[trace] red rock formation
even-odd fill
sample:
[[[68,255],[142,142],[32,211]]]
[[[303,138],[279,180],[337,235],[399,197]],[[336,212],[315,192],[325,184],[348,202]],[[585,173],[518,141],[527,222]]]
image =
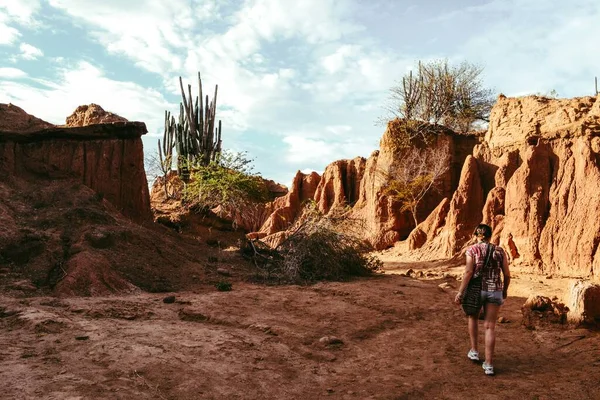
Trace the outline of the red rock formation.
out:
[[[325,170],[314,195],[314,199],[317,204],[319,211],[326,214],[332,209],[352,205],[359,199],[359,186],[365,171],[366,160],[360,157],[350,160],[338,160],[328,165]]]
[[[75,177],[108,200],[125,215],[139,222],[150,220],[151,216],[148,188],[144,168],[144,160],[141,136],[147,132],[145,124],[137,122],[119,122],[115,123],[72,128],[64,127],[51,127],[40,130],[32,130],[31,126],[23,123],[15,123],[13,128],[9,127],[0,131],[0,171],[5,174],[20,176]],[[32,121],[30,116],[22,111],[21,116],[24,121]],[[28,129],[24,131],[17,130],[24,125]],[[0,111],[10,108],[3,106]],[[0,120],[5,119],[0,113]]]
[[[301,211],[301,206],[303,202],[313,199],[321,177],[315,171],[307,175],[298,171],[294,179],[288,194],[275,200],[266,207],[271,213],[262,225],[259,232],[267,235],[271,235],[277,232],[283,231],[289,228]]]
[[[409,249],[414,250],[420,248],[428,241],[433,239],[445,225],[446,221],[446,218],[450,208],[450,202],[448,198],[444,198],[431,214],[411,232],[407,240]]]
[[[367,159],[360,157],[350,160],[338,160],[327,166],[320,179],[316,173],[313,180],[319,184],[315,191],[309,183],[310,190],[300,196],[301,201],[297,201],[296,189],[292,188],[289,194],[277,200],[266,209],[272,214],[267,218],[260,231],[269,235],[288,228],[299,214],[302,202],[308,199],[314,199],[319,210],[326,214],[337,208],[352,207],[351,217],[360,222],[365,232],[365,240],[376,249],[390,248],[397,241],[407,237],[415,225],[413,219],[408,211],[401,211],[401,205],[393,197],[384,194],[388,176],[398,164],[403,162],[404,153],[393,151],[390,129],[387,129],[381,140],[380,150],[375,152]],[[471,153],[477,140],[474,136],[461,136],[440,128],[440,134],[435,140],[433,146],[437,146],[449,155],[452,166],[441,179],[438,192],[431,192],[420,205],[417,214],[420,219],[425,219],[443,198],[451,196],[459,181],[460,169],[467,155]],[[293,186],[300,182],[297,175]]]
[[[507,247],[514,263],[564,276],[600,277],[600,225],[594,223],[600,214],[600,196],[597,191],[600,186],[600,97],[588,97],[569,99],[551,99],[534,96],[509,99],[501,95],[492,111],[490,125],[484,142],[473,150],[473,154],[479,165],[479,183],[487,197],[486,204],[477,210],[478,200],[464,203],[463,207],[476,215],[481,210],[481,220],[494,226],[494,239]],[[457,232],[464,229],[458,221],[451,221],[452,210],[446,220],[449,229],[429,241],[422,247],[431,250],[434,243],[454,228]],[[454,251],[468,243],[469,237],[456,237]],[[438,245],[438,253],[431,254],[432,259],[450,254]],[[470,187],[468,191],[480,191]]]
[[[128,122],[128,120],[113,113],[105,111],[102,107],[93,103],[92,104],[79,106],[71,115],[66,118],[66,127],[80,127],[97,124],[104,124],[116,122]]]
[[[26,133],[38,131],[45,129],[55,127],[51,124],[27,113],[22,109],[12,104],[0,104],[0,131],[9,132],[19,132]]]

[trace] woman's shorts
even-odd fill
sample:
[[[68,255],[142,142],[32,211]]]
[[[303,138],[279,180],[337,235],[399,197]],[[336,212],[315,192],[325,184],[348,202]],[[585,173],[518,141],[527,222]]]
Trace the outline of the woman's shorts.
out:
[[[481,300],[482,304],[486,304],[487,303],[501,305],[504,303],[503,295],[503,291],[482,291],[481,294]]]

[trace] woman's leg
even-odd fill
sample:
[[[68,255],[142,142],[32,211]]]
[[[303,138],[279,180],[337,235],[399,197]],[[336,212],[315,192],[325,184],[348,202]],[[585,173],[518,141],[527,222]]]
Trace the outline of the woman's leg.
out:
[[[495,329],[498,313],[500,307],[498,304],[486,303],[485,306],[485,319],[484,323],[485,335],[485,362],[489,365],[493,365],[494,352],[495,346]]]
[[[479,351],[478,350],[478,316],[476,315],[474,316],[468,316],[468,328],[470,339],[471,346],[471,350]]]

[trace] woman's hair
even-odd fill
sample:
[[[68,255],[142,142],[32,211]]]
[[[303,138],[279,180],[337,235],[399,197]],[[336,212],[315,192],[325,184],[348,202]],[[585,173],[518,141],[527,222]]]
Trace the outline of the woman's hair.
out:
[[[491,238],[492,234],[492,228],[489,226],[485,224],[481,224],[476,227],[476,228],[474,232],[474,235],[479,238],[487,239]]]

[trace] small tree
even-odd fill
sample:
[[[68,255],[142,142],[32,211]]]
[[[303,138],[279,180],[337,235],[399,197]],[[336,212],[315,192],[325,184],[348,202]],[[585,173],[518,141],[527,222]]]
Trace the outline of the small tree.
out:
[[[416,227],[419,223],[417,214],[418,208],[425,195],[431,191],[437,189],[444,174],[449,170],[450,162],[448,153],[441,147],[413,147],[405,150],[402,156],[402,161],[391,170],[387,175],[387,183],[384,193],[391,196],[402,203],[401,211],[410,211]]]
[[[470,63],[464,62],[456,66],[450,66],[447,60],[438,60],[425,63],[419,61],[416,73],[410,72],[402,78],[401,84],[391,88],[391,102],[388,108],[393,117],[397,118],[405,124],[405,128],[400,131],[407,135],[408,140],[417,137],[427,138],[433,127],[442,125],[457,132],[468,132],[477,121],[489,122],[489,114],[494,101],[493,92],[489,89],[484,88],[481,79],[483,68]]]

